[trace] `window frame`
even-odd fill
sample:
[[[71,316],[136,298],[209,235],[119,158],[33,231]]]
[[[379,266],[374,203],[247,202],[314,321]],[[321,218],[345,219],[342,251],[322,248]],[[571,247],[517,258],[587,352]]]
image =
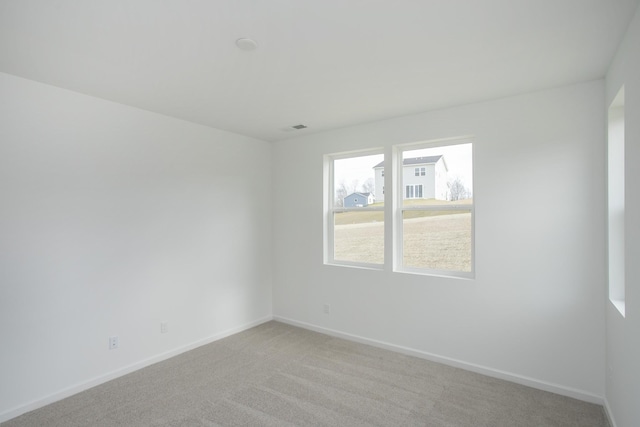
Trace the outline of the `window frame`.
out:
[[[386,231],[386,203],[387,195],[384,196],[385,203],[381,206],[353,207],[335,206],[335,186],[334,163],[337,160],[374,155],[383,155],[383,176],[388,164],[386,154],[384,148],[374,148],[370,149],[344,152],[340,153],[326,154],[323,159],[324,167],[324,218],[324,264],[329,265],[344,266],[379,270],[383,270],[388,263],[386,247],[387,243],[386,232],[384,233],[383,246],[383,262],[379,264],[340,260],[335,260],[335,223],[334,216],[336,213],[353,211],[375,211],[382,212],[384,217],[383,225]]]
[[[607,275],[608,299],[624,319],[626,315],[626,290],[625,269],[626,259],[625,236],[626,219],[625,172],[625,149],[626,143],[625,136],[626,130],[625,87],[623,84],[608,107],[607,128]]]
[[[396,178],[393,205],[393,238],[394,242],[393,261],[393,272],[470,279],[475,279],[475,193],[473,189],[475,185],[475,137],[460,137],[396,145],[392,147],[394,160],[392,168],[395,169],[394,174]],[[440,206],[436,205],[426,205],[404,206],[403,199],[405,187],[403,180],[403,171],[404,165],[403,152],[421,149],[458,145],[471,144],[472,180],[474,184],[472,188],[472,204],[456,204]],[[463,271],[434,269],[408,266],[404,266],[404,231],[403,227],[404,211],[443,211],[458,210],[462,212],[471,212],[471,266],[470,271]]]
[[[475,153],[475,136],[462,136],[458,137],[399,144],[382,147],[325,154],[323,158],[323,265],[358,268],[399,273],[467,280],[475,280],[476,270],[475,200],[475,176],[476,172]],[[403,177],[403,152],[412,150],[450,146],[471,143],[472,180],[473,184],[472,190],[473,198],[472,204],[458,204],[439,206],[404,206],[403,201],[404,190]],[[471,213],[471,271],[442,270],[404,266],[403,212],[413,210],[458,210]],[[384,216],[383,260],[382,264],[339,260],[335,260],[335,226],[334,213],[352,211],[382,211]],[[382,155],[383,159],[382,181],[384,206],[347,208],[335,206],[335,197],[334,162],[338,160],[369,155]],[[385,191],[385,187],[390,191]]]

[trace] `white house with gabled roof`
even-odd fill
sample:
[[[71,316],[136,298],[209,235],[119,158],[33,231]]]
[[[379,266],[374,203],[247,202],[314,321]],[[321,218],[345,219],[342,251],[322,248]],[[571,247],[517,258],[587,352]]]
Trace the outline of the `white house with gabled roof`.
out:
[[[448,169],[443,155],[408,158],[403,160],[403,199],[428,199],[447,200],[449,195],[447,181]],[[384,198],[384,163],[382,162],[374,166],[375,186],[375,202],[382,202]]]

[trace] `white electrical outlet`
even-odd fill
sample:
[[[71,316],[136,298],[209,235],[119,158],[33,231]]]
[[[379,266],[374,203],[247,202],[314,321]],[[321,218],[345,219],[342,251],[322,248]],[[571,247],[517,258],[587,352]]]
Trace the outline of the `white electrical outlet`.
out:
[[[330,314],[331,312],[331,306],[328,304],[324,304],[323,307],[323,313],[326,314]]]
[[[119,340],[118,336],[111,336],[113,337],[109,337],[109,348],[110,350],[117,349],[119,346]]]
[[[160,326],[160,330],[162,334],[168,333],[168,322],[161,322]]]

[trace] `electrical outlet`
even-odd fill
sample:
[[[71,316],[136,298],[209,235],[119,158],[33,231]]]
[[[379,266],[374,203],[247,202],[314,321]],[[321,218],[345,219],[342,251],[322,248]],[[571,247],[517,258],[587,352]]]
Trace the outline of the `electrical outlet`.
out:
[[[168,333],[168,322],[161,322],[160,326],[160,330],[162,334]]]
[[[331,306],[328,304],[324,304],[323,307],[323,313],[326,314],[330,314],[331,312]]]
[[[110,350],[117,349],[119,346],[119,340],[118,336],[111,336],[113,337],[109,337],[109,348]]]

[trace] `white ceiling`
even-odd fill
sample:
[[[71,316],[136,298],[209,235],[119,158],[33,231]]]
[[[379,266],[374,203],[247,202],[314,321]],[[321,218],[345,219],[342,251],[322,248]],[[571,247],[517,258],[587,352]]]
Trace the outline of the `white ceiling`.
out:
[[[603,77],[639,0],[172,0],[1,0],[0,5],[0,71],[194,122],[270,141],[397,116],[569,84]],[[253,37],[260,46],[253,52],[239,50],[233,42],[240,37]],[[282,131],[301,122],[310,128],[298,131]]]

